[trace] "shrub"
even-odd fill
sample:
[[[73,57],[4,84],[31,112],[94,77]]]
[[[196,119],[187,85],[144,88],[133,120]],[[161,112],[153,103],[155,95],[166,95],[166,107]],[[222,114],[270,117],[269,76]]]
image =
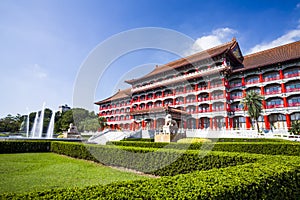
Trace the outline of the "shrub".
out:
[[[30,141],[26,140],[26,141],[19,140],[17,141],[1,141],[0,144],[0,153],[18,153],[37,152],[49,152],[51,147],[51,142],[49,141]]]
[[[299,135],[300,133],[300,120],[296,120],[298,121],[294,121],[292,124],[291,128],[289,129],[289,133],[296,135]]]
[[[169,199],[264,199],[299,199],[300,187],[300,175],[299,171],[300,161],[298,157],[274,156],[265,156],[255,163],[247,164],[240,166],[236,166],[219,169],[214,169],[207,171],[199,171],[187,174],[183,174],[171,177],[163,177],[159,179],[155,179],[134,181],[129,181],[109,184],[104,186],[92,186],[84,188],[56,189],[45,191],[18,195],[10,194],[3,194],[0,198],[5,199],[10,199],[14,198],[19,199]]]

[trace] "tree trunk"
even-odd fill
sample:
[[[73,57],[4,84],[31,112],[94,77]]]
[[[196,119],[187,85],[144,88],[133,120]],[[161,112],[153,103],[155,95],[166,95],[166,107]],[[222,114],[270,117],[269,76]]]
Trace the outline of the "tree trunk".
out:
[[[258,132],[260,132],[258,120],[256,120],[256,123]]]

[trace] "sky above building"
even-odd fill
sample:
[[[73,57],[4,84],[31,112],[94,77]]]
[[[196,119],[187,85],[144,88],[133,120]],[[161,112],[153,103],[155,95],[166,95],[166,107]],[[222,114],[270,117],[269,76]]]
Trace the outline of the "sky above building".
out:
[[[0,116],[2,117],[8,114],[24,114],[28,112],[40,110],[44,101],[50,109],[57,110],[59,105],[66,104],[73,106],[73,94],[76,78],[84,61],[96,46],[114,35],[127,30],[146,27],[160,27],[174,30],[184,34],[195,40],[194,44],[186,49],[186,53],[193,53],[200,49],[208,48],[229,41],[235,36],[244,55],[298,40],[300,39],[300,1],[264,0],[238,1],[212,0],[208,1],[196,0],[177,1],[173,0],[118,0],[103,1],[99,0],[41,0],[0,0],[0,89],[1,93],[0,106]],[[138,77],[153,70],[156,64],[164,64],[179,57],[171,53],[153,49],[145,49],[126,54],[114,61],[100,78],[96,89],[94,101],[100,100],[111,95],[119,89],[131,87],[122,82],[124,80]]]

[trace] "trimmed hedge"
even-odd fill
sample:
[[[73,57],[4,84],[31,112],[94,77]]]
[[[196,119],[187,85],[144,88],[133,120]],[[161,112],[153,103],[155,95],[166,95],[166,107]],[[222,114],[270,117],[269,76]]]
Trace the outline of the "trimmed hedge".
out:
[[[51,142],[49,141],[32,141],[34,140],[28,141],[24,141],[24,140],[22,141],[0,141],[0,153],[20,153],[39,152],[49,152],[51,147]]]
[[[121,141],[134,141],[149,142],[154,142],[154,139],[152,138],[126,138]]]
[[[300,195],[300,161],[299,157],[273,156],[265,156],[264,159],[259,159],[257,163],[246,164],[242,166],[236,166],[219,169],[214,169],[207,171],[203,171],[169,177],[164,177],[159,179],[155,179],[134,181],[129,181],[118,183],[114,183],[103,186],[92,186],[84,188],[62,189],[56,189],[45,191],[18,195],[10,194],[4,194],[0,196],[3,199],[219,199],[271,199],[299,199]]]
[[[177,149],[202,150],[222,151],[231,152],[236,152],[253,153],[258,154],[279,155],[283,155],[300,156],[300,143],[290,142],[250,142],[252,143],[246,142],[231,142],[209,143],[194,143],[190,144],[182,143],[153,143],[143,142],[121,141],[117,141],[113,142],[109,142],[108,145],[125,146],[151,148]]]
[[[72,157],[95,161],[108,165],[119,166],[149,173],[160,176],[173,176],[179,174],[189,173],[198,170],[208,170],[214,168],[218,168],[238,165],[253,162],[257,160],[249,155],[248,156],[235,153],[207,152],[202,152],[203,156],[197,151],[188,151],[164,150],[155,151],[155,149],[129,147],[116,148],[112,146],[86,145],[76,143],[56,142],[52,143],[51,151],[57,153],[67,155]]]

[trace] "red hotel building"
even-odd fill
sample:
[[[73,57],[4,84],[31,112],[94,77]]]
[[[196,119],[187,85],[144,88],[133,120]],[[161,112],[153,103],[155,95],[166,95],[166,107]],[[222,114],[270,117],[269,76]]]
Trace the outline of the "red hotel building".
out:
[[[265,97],[262,115],[259,119],[259,125],[264,129],[286,129],[290,127],[292,122],[300,119],[300,41],[288,44],[252,54],[243,56],[240,50],[238,42],[234,38],[232,41],[192,55],[185,58],[179,59],[161,66],[156,66],[153,71],[142,77],[127,81],[132,87],[118,92],[112,96],[96,103],[99,107],[99,115],[106,117],[108,123],[112,129],[118,128],[135,130],[139,128],[157,130],[164,124],[164,118],[166,111],[174,115],[179,114],[183,117],[178,121],[181,128],[214,130],[219,129],[227,130],[246,129],[256,128],[240,103],[248,91],[255,91]]]

